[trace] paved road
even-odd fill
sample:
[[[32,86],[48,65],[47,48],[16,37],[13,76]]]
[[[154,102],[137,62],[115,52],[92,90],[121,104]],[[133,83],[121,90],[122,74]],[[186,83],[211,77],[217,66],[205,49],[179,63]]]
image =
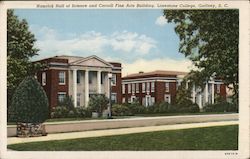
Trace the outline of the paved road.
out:
[[[152,117],[129,118],[125,119],[119,119],[95,120],[75,121],[59,122],[55,122],[45,123],[46,125],[46,130],[49,134],[54,133],[69,132],[86,131],[93,130],[114,129],[121,128],[142,127],[149,126],[170,125],[176,124],[193,123],[211,122],[222,121],[237,121],[238,119],[238,114],[211,114],[209,115],[196,115],[174,116]],[[16,127],[14,126],[8,126],[8,135],[9,137],[17,135],[16,134]]]
[[[136,133],[151,132],[155,131],[172,130],[186,129],[193,128],[208,127],[215,126],[234,125],[238,124],[238,121],[222,121],[218,122],[213,122],[199,123],[179,124],[170,125],[154,126],[143,127],[125,128],[116,129],[100,130],[89,131],[77,132],[64,133],[54,134],[48,134],[47,136],[37,137],[25,138],[11,137],[7,139],[7,143],[10,144],[24,143],[31,142],[43,141],[58,140],[69,139],[84,138],[93,137],[108,136],[119,135]]]

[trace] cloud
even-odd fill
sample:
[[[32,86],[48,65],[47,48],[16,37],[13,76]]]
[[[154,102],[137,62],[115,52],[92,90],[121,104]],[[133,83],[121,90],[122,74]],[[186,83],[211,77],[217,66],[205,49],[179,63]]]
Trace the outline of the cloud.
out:
[[[40,50],[40,57],[47,57],[52,55],[50,54],[57,55],[61,54],[72,55],[77,55],[82,54],[79,56],[85,56],[91,54],[106,54],[109,47],[113,52],[124,53],[129,54],[133,54],[144,55],[149,53],[153,48],[157,48],[157,43],[154,39],[143,34],[139,34],[134,32],[123,31],[105,35],[99,32],[91,31],[76,35],[76,34],[65,33],[61,34],[55,30],[51,28],[45,27],[32,26],[31,30],[33,31],[38,39],[36,45]]]
[[[167,21],[164,16],[160,16],[156,19],[155,24],[161,26],[165,26],[167,23]]]
[[[178,71],[189,72],[193,67],[192,62],[188,60],[184,59],[185,60],[176,60],[168,58],[163,58],[161,59],[157,58],[159,59],[147,60],[143,59],[139,59],[137,60],[132,63],[122,62],[122,66],[123,68],[122,72],[122,76],[126,76],[126,75],[134,73],[138,73],[139,71],[148,72],[158,70]]]

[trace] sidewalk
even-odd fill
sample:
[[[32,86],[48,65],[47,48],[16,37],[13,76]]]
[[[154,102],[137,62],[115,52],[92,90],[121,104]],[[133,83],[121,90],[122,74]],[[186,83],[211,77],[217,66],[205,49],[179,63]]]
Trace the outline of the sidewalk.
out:
[[[7,143],[10,144],[26,143],[31,142],[45,141],[58,140],[70,139],[83,138],[94,137],[109,136],[126,134],[139,133],[156,131],[173,130],[186,129],[193,128],[210,127],[215,126],[234,125],[238,124],[238,121],[221,121],[219,122],[213,122],[199,123],[179,124],[170,125],[152,126],[143,127],[125,128],[116,129],[98,130],[87,131],[77,132],[64,133],[50,134],[46,135],[48,136],[37,137],[23,138],[11,137],[7,139]]]

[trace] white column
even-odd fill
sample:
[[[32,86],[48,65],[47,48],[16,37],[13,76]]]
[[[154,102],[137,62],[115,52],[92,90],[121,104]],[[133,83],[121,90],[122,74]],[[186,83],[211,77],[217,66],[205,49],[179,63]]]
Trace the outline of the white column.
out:
[[[85,107],[89,106],[88,105],[89,99],[89,70],[86,69],[85,72]]]
[[[208,82],[206,82],[205,89],[205,103],[208,103]]]
[[[107,84],[106,82],[107,86],[107,91],[108,89],[107,93],[107,96],[109,99],[110,95],[110,80],[108,76],[109,76],[107,72],[106,77],[106,79],[105,77]]]
[[[77,107],[77,71],[75,68],[73,71],[73,93],[74,107]]]
[[[198,104],[201,110],[202,108],[202,94],[200,92],[199,97],[199,104]]]
[[[99,69],[97,72],[97,93],[100,94],[101,94],[101,72]]]
[[[193,84],[192,97],[192,102],[195,103],[196,102],[195,99],[196,95],[195,84]]]
[[[214,81],[212,81],[212,87],[211,85],[212,89],[211,93],[212,95],[212,104],[214,104]]]

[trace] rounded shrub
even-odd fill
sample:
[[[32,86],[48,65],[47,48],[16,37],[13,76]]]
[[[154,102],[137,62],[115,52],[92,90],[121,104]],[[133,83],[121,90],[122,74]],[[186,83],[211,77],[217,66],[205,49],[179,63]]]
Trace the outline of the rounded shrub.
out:
[[[133,115],[129,108],[125,105],[122,105],[116,104],[112,106],[112,114],[115,116],[124,116]]]
[[[38,82],[34,77],[29,76],[24,79],[19,85],[16,90],[12,98],[12,101],[9,109],[10,113],[10,121],[13,121],[27,123],[41,123],[48,119],[49,115],[49,108],[48,99],[45,92],[41,86]]]

